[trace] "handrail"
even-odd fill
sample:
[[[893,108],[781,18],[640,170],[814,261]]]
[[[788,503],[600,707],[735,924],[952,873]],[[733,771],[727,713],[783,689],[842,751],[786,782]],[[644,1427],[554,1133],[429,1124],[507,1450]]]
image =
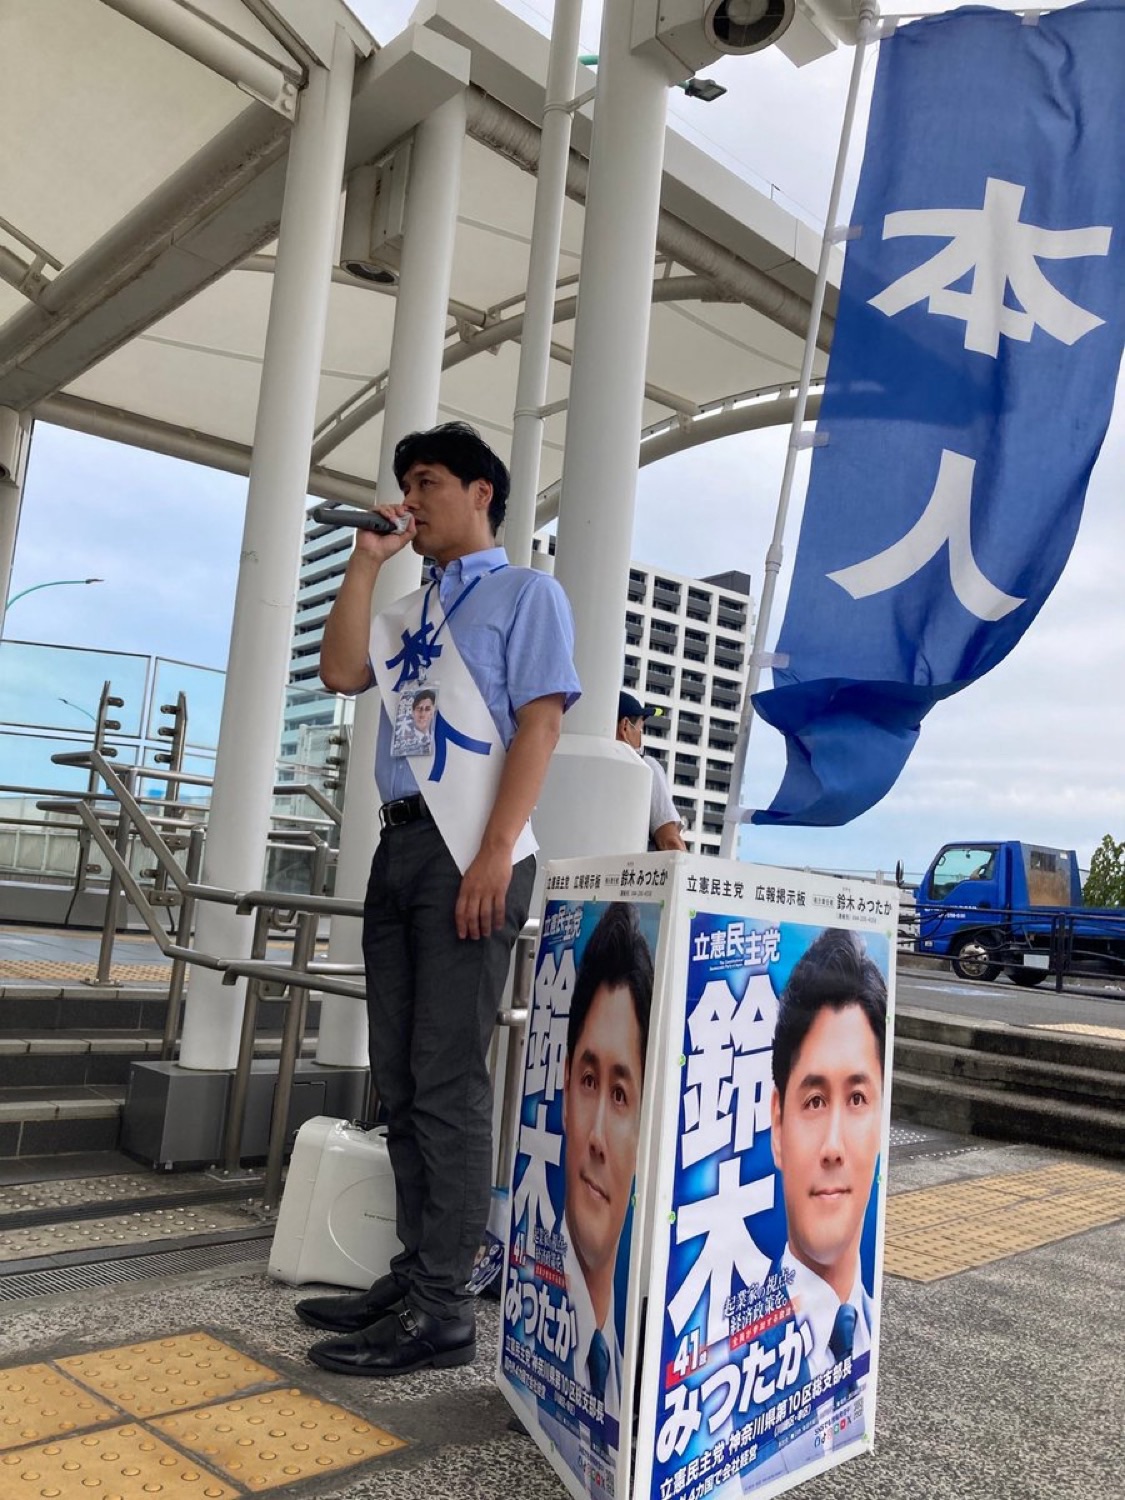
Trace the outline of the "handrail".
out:
[[[366,998],[366,988],[361,985],[349,984],[342,978],[337,978],[312,964],[297,972],[290,966],[278,964],[266,959],[232,959],[224,965],[223,984],[232,984],[242,977],[281,984],[305,987],[321,992],[357,999]],[[356,966],[357,975],[363,971]]]
[[[84,805],[79,805],[79,816],[104,855],[164,956],[218,970],[225,969],[226,961],[170,942],[144,892],[99,821]],[[198,899],[214,899],[235,905],[238,893],[220,891],[205,887],[195,887],[190,893]]]
[[[295,894],[290,902],[287,893],[262,889],[239,894],[237,902],[237,910],[239,915],[248,915],[260,907],[277,907],[284,910],[314,912],[320,915],[335,915],[362,917],[364,902],[355,899]]]
[[[107,859],[113,877],[141,917],[162,954],[174,962],[161,1058],[171,1060],[178,1028],[179,1004],[186,965],[193,964],[222,973],[224,985],[245,977],[248,981],[239,1057],[228,1102],[224,1149],[228,1169],[240,1166],[242,1130],[252,1062],[259,994],[263,982],[284,985],[289,997],[275,1089],[264,1195],[265,1210],[276,1209],[280,1192],[289,1102],[311,991],[363,1000],[362,966],[319,961],[314,957],[319,918],[328,915],[361,918],[363,901],[263,889],[239,892],[208,886],[197,881],[204,828],[199,822],[189,829],[188,871],[181,870],[169,847],[123,779],[96,749],[54,758],[60,763],[86,765],[100,776],[109,793],[77,794],[65,804]],[[134,831],[180,894],[180,922],[176,937],[183,938],[196,901],[206,900],[234,906],[239,915],[254,915],[254,934],[250,958],[220,958],[170,940],[142,886],[127,864],[130,832]],[[290,965],[274,963],[264,956],[273,913],[297,919]],[[517,998],[527,1000],[536,923],[528,923],[521,935],[516,964]],[[322,874],[329,846],[310,829],[296,829],[284,836],[314,845]],[[516,1006],[499,1017],[500,1026],[518,1028],[526,1023],[526,1009]],[[94,804],[106,795],[118,802],[116,821]],[[518,1057],[513,1049],[507,1071],[516,1079]],[[108,960],[105,935],[98,972]],[[107,924],[113,924],[114,912],[107,908]],[[285,794],[294,795],[299,789],[286,785]]]
[[[306,796],[325,813],[328,820],[339,826],[342,821],[342,811],[312,782],[275,782],[272,796]],[[185,783],[196,786],[214,787],[214,776],[169,768],[137,767],[138,771],[149,779],[167,783]],[[95,749],[70,752],[60,752],[51,757],[53,763],[66,766],[85,767],[90,764],[90,757],[95,754],[104,760]],[[54,789],[41,789],[46,793]],[[176,805],[195,806],[189,803]]]

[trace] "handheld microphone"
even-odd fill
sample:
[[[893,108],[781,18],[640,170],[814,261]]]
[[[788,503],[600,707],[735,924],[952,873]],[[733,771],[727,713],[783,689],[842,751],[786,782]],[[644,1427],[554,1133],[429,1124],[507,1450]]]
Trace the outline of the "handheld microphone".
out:
[[[329,504],[322,504],[312,509],[311,516],[318,523],[367,531],[380,535],[402,534],[409,526],[409,517],[403,516],[392,521],[378,512]]]

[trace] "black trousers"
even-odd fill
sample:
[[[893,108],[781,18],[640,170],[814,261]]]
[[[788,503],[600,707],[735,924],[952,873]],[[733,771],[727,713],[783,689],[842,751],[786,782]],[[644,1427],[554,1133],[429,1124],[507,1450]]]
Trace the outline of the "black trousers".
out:
[[[398,1233],[403,1247],[390,1266],[412,1306],[438,1317],[463,1316],[473,1303],[465,1286],[486,1225],[490,1201],[492,1093],[487,1064],[492,1035],[514,943],[528,915],[536,861],[530,856],[513,867],[504,925],[484,940],[458,939],[453,921],[462,876],[433,821],[422,819],[405,826],[384,830],[374,857],[365,901],[363,946],[366,974],[372,1076],[387,1117],[389,1152],[396,1183]]]

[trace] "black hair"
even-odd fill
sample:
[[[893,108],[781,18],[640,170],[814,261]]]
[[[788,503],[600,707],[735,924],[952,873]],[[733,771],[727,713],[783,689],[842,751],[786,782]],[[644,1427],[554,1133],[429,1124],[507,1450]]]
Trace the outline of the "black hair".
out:
[[[772,1065],[774,1082],[783,1105],[792,1067],[801,1047],[819,1012],[826,1007],[839,1011],[852,1004],[860,1006],[875,1036],[881,1071],[885,1065],[887,997],[885,980],[855,934],[843,929],[828,929],[819,936],[796,964],[781,997],[773,1043]]]
[[[579,964],[571,999],[567,1035],[567,1061],[571,1060],[597,991],[603,985],[629,987],[640,1034],[640,1051],[643,1069],[646,1057],[653,986],[653,960],[647,942],[640,928],[636,908],[628,903],[614,902],[607,907],[591,933]]]
[[[493,535],[497,533],[505,517],[510,485],[508,469],[474,428],[467,423],[455,421],[408,434],[396,444],[393,466],[395,477],[400,487],[407,472],[417,463],[442,464],[466,487],[475,480],[484,480],[493,487],[487,518]]]
[[[427,699],[436,706],[436,690],[424,687],[415,692],[412,699],[411,708],[421,699]]]

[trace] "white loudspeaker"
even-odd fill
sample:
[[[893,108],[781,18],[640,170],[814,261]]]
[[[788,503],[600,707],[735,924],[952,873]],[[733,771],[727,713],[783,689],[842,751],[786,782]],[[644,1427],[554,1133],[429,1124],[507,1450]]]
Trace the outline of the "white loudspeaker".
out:
[[[356,1124],[319,1116],[305,1122],[298,1132],[290,1163],[269,1260],[269,1275],[295,1286],[313,1281],[364,1290],[388,1270],[391,1258],[401,1248],[396,1231],[395,1183],[382,1126],[369,1131]]]
[[[779,40],[794,19],[795,0],[633,0],[632,44],[635,51],[646,53],[663,64],[673,82],[679,82],[727,55],[745,55],[762,49]]]

